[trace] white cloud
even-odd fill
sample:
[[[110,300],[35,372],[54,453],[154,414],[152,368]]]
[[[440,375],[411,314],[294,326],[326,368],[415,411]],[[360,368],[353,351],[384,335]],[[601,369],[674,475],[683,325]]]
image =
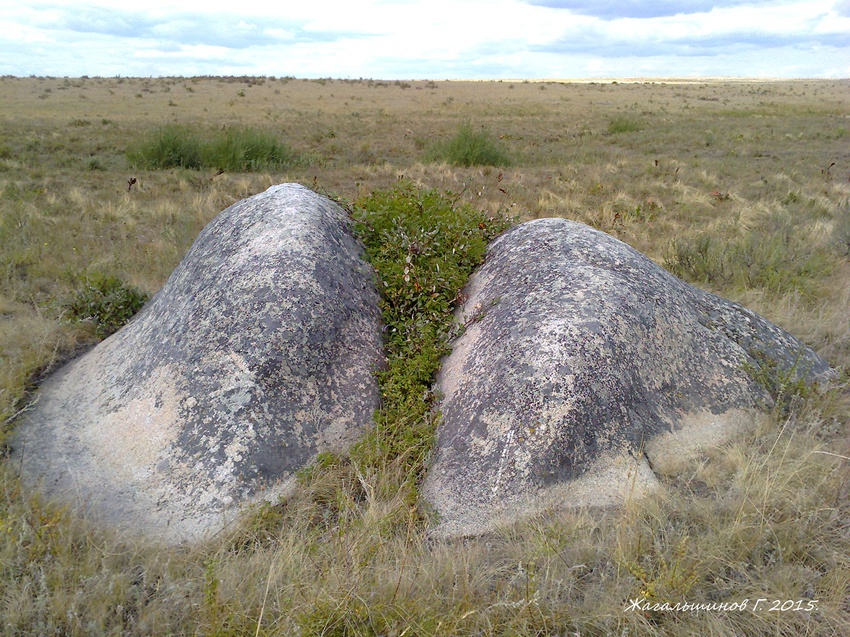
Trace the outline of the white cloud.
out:
[[[148,0],[137,7],[110,0],[23,0],[14,5],[0,7],[0,73],[78,75],[157,75],[238,73],[278,75],[396,78],[437,77],[561,77],[597,75],[699,75],[850,76],[850,0],[657,0],[653,3],[628,0],[368,0],[359,2],[323,0],[272,5],[251,0],[238,4],[213,0]]]
[[[288,29],[278,28],[267,28],[263,30],[263,34],[271,38],[276,40],[285,41],[293,39],[295,35],[294,31]]]
[[[201,59],[205,60],[214,59],[226,59],[230,53],[230,50],[224,47],[219,47],[204,45],[192,45],[190,46],[183,46],[174,51],[150,50],[138,50],[134,52],[133,57],[140,59]]]
[[[25,43],[50,42],[54,40],[48,34],[41,30],[30,27],[19,23],[6,20],[0,20],[0,33],[2,33],[2,38],[11,42]]]

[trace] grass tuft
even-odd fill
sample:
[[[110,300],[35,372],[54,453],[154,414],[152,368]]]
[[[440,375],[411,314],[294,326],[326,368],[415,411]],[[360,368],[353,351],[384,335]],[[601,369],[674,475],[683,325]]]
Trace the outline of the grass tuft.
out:
[[[690,282],[735,290],[760,289],[775,296],[795,291],[811,297],[818,293],[813,283],[830,274],[836,264],[835,259],[805,237],[805,228],[782,211],[768,216],[744,234],[728,237],[716,234],[700,234],[671,241],[664,259],[664,266],[677,276]]]
[[[267,132],[245,127],[236,128],[216,134],[207,139],[202,139],[199,133],[185,126],[169,125],[158,130],[126,152],[129,163],[137,168],[154,169],[179,168],[194,169],[209,168],[232,172],[247,172],[276,169],[288,166],[295,162],[295,155],[289,148]]]
[[[611,134],[615,134],[635,132],[640,131],[643,127],[642,123],[635,119],[621,116],[610,119],[607,130]]]
[[[476,130],[470,122],[463,122],[453,137],[446,141],[435,145],[428,154],[428,161],[443,161],[455,166],[469,167],[474,166],[509,166],[512,162],[507,152],[488,130]]]
[[[131,165],[138,168],[153,169],[183,168],[190,169],[199,169],[202,165],[201,143],[197,135],[187,127],[173,124],[161,128],[127,151],[127,158]]]
[[[850,205],[845,205],[839,209],[834,221],[831,236],[832,242],[836,250],[841,257],[846,257],[850,256]]]
[[[293,152],[269,133],[247,128],[238,128],[226,131],[223,135],[215,136],[204,149],[202,154],[204,166],[230,172],[247,172],[283,168],[294,162]]]

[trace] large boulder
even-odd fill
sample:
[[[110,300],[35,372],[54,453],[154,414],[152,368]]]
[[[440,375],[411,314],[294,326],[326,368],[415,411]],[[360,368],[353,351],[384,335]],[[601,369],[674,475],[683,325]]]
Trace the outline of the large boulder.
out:
[[[485,263],[470,279],[460,317],[466,326],[438,376],[442,416],[433,464],[422,491],[441,518],[435,534],[449,536],[482,533],[499,523],[550,507],[613,506],[652,490],[659,483],[652,468],[670,470],[689,449],[720,442],[753,421],[753,410],[772,401],[756,370],[801,375],[810,379],[829,370],[826,362],[792,336],[740,306],[685,284],[627,245],[595,229],[563,219],[543,219],[519,225],[491,243]]]
[[[94,520],[173,543],[208,536],[232,520],[241,504],[283,494],[293,484],[294,473],[323,450],[342,452],[365,431],[380,400],[372,372],[383,363],[381,317],[371,269],[364,263],[345,212],[333,202],[296,184],[277,185],[222,212],[205,228],[163,288],[127,326],[50,378],[41,388],[38,402],[19,426],[16,447],[26,481],[39,484],[49,494],[84,508]]]

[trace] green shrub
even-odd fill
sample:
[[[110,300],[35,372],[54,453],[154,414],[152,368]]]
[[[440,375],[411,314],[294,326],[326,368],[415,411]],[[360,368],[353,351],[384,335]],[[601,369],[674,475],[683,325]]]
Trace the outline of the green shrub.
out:
[[[802,352],[798,352],[798,360],[789,368],[784,368],[764,350],[756,347],[751,349],[747,352],[754,363],[744,363],[743,369],[752,379],[768,392],[774,404],[773,408],[778,416],[785,418],[794,410],[798,408],[807,400],[818,394],[819,388],[817,382],[810,382],[807,377],[809,370],[802,368],[799,364],[799,356]]]
[[[131,164],[139,168],[156,169],[177,168],[198,169],[202,166],[201,157],[201,144],[198,135],[186,127],[177,125],[167,125],[156,131],[151,137],[128,151],[127,156]]]
[[[612,119],[609,123],[608,128],[608,132],[612,134],[635,132],[642,129],[642,125],[638,120],[620,116]]]
[[[794,290],[806,293],[813,288],[813,282],[829,273],[835,265],[833,259],[804,238],[798,225],[786,214],[779,212],[771,215],[744,235],[726,240],[719,236],[706,234],[671,241],[664,259],[664,266],[675,275],[690,282],[708,284],[714,287],[743,289],[756,288],[770,293],[781,294]]]
[[[441,359],[450,349],[448,344],[455,325],[453,311],[458,295],[475,267],[483,260],[488,242],[508,226],[507,220],[474,210],[469,205],[455,206],[450,193],[442,194],[433,190],[419,189],[409,182],[402,182],[391,190],[372,193],[355,201],[353,212],[357,231],[365,246],[367,258],[376,270],[382,295],[381,309],[388,336],[387,348],[388,368],[378,373],[384,406],[375,414],[375,428],[352,452],[352,458],[362,467],[386,470],[391,463],[402,466],[409,498],[416,502],[415,485],[424,474],[436,427],[431,387]]]
[[[834,221],[831,236],[833,244],[840,255],[844,257],[850,255],[850,206],[845,205],[838,212]]]
[[[269,133],[247,128],[237,128],[216,134],[204,140],[200,134],[184,126],[168,125],[156,131],[152,136],[128,150],[127,155],[129,161],[134,167],[150,169],[183,168],[190,169],[211,168],[232,172],[245,172],[285,167],[295,160],[293,152]]]
[[[406,533],[423,519],[418,488],[427,468],[438,421],[432,385],[442,357],[450,352],[450,340],[457,330],[453,312],[460,292],[474,268],[483,260],[488,242],[510,224],[500,215],[493,216],[474,210],[468,205],[457,206],[453,194],[419,188],[408,181],[400,181],[394,189],[373,192],[356,200],[349,210],[355,229],[365,248],[365,256],[375,269],[383,321],[386,327],[386,367],[376,373],[383,404],[374,414],[372,430],[343,457],[328,453],[320,454],[315,463],[299,472],[297,480],[317,513],[311,517],[316,529],[350,531],[369,523],[363,515],[365,503],[379,501],[382,512],[379,528],[369,527],[371,537],[392,538],[394,533]]]
[[[470,122],[464,122],[460,126],[455,136],[445,142],[435,145],[428,155],[428,161],[444,161],[452,165],[466,167],[482,165],[497,166],[507,166],[512,164],[507,153],[487,130],[475,130]]]
[[[74,297],[66,307],[67,317],[73,321],[94,321],[97,335],[104,338],[115,332],[128,322],[132,316],[138,312],[149,298],[145,293],[133,287],[125,285],[118,277],[95,274],[84,279],[83,287],[77,291]]]
[[[215,137],[203,148],[202,163],[206,166],[232,172],[244,172],[283,167],[293,162],[293,153],[272,135],[267,133],[245,128],[237,128]]]
[[[693,238],[674,239],[668,247],[664,259],[664,265],[671,273],[684,280],[692,282],[714,284],[722,281],[725,273],[723,261],[716,247],[716,241],[713,237],[706,235],[699,235]]]

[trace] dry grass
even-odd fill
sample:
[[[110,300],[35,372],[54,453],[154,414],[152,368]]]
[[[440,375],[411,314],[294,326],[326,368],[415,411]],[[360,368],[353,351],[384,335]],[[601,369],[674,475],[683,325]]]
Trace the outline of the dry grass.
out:
[[[455,194],[486,212],[509,211],[523,219],[561,215],[599,226],[664,264],[673,246],[713,245],[691,271],[713,273],[694,282],[741,302],[794,332],[840,368],[850,364],[850,265],[843,247],[850,188],[848,156],[850,85],[845,81],[574,84],[507,82],[389,82],[252,78],[27,78],[0,78],[0,418],[6,426],[26,406],[37,375],[97,339],[89,325],[66,322],[63,311],[86,274],[112,275],[151,294],[160,288],[202,226],[223,208],[276,182],[295,181],[350,199],[405,178]],[[6,634],[403,635],[850,635],[850,451],[848,390],[841,386],[801,402],[791,414],[772,413],[758,432],[688,460],[665,480],[662,494],[621,511],[551,513],[478,540],[433,543],[419,513],[381,488],[399,476],[365,474],[349,463],[310,475],[290,502],[263,510],[204,546],[167,550],[91,528],[83,519],[22,493],[11,463],[3,462],[0,493],[0,614]],[[176,170],[131,172],[124,151],[169,122],[211,133],[243,126],[273,133],[305,161],[274,174]],[[513,158],[510,168],[462,168],[424,162],[429,147],[452,136],[465,120],[492,132]],[[628,611],[631,599],[663,603],[749,603],[747,610]],[[814,611],[770,610],[773,600],[818,600]],[[776,237],[787,237],[778,252],[769,249]]]

